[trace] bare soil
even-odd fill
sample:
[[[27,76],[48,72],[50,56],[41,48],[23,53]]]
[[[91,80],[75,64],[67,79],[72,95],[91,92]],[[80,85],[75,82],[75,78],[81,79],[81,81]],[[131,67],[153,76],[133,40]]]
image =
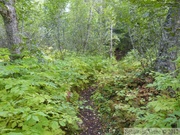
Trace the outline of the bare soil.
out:
[[[83,105],[84,106],[81,110],[80,108],[80,116],[78,116],[82,119],[83,123],[81,127],[82,129],[82,133],[81,131],[80,135],[104,135],[103,132],[102,124],[98,115],[98,114],[97,110],[96,110],[92,100],[91,101],[91,97],[93,93],[95,90],[96,89],[91,87],[87,89],[82,91],[80,94],[81,99],[79,100],[84,101],[85,101]]]

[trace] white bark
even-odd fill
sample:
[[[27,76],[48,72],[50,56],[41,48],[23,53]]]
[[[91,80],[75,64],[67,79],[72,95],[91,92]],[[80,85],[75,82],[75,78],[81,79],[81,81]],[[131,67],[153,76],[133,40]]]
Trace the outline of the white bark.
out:
[[[113,54],[113,27],[111,23],[110,32],[110,58],[112,58]]]

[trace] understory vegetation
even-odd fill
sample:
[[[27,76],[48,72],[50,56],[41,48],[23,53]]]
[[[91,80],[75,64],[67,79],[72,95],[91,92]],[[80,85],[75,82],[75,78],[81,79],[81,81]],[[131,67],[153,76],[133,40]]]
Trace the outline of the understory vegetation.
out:
[[[111,135],[126,135],[128,129],[145,129],[150,130],[149,128],[175,130],[180,131],[180,0],[67,0],[0,0],[0,135]],[[162,135],[156,132],[155,135]],[[146,135],[150,134],[142,133]]]
[[[132,51],[121,61],[113,65],[112,63],[110,70],[105,72],[98,75],[98,89],[93,96],[94,101],[98,107],[98,109],[102,115],[102,120],[106,123],[105,128],[108,135],[118,135],[123,134],[123,128],[179,128],[180,126],[180,90],[180,74],[178,74],[176,78],[173,77],[169,74],[162,74],[143,69],[139,60],[138,61]],[[176,62],[179,63],[179,61]]]
[[[60,52],[54,52],[50,54],[50,50],[47,49],[44,53],[44,55],[25,57],[21,60],[17,60],[12,63],[8,61],[1,62],[0,69],[1,67],[0,76],[0,88],[1,92],[0,99],[1,99],[0,106],[0,134],[6,134],[10,135],[15,133],[19,133],[27,135],[42,135],[56,135],[71,134],[77,132],[79,128],[77,124],[81,120],[77,117],[79,104],[78,99],[78,92],[82,90],[87,87],[89,83],[94,81],[96,72],[100,71],[104,66],[101,58],[95,57],[88,57],[68,56],[69,53],[67,51],[67,56],[62,61]],[[4,58],[8,58],[8,51],[2,48],[1,54]],[[71,94],[69,98],[68,96],[69,92]]]
[[[92,97],[92,98],[95,103],[101,119],[104,124],[104,129],[107,135],[119,135],[123,132],[123,128],[134,127],[140,127],[175,128],[180,127],[180,100],[179,95],[180,81],[180,75],[177,71],[177,76],[173,77],[168,74],[163,74],[152,72],[143,69],[140,62],[135,56],[135,51],[131,51],[124,59],[118,62],[114,58],[109,59],[98,56],[87,56],[73,54],[72,52],[66,51],[62,52],[58,51],[52,51],[52,48],[44,48],[44,49],[32,55],[28,54],[21,59],[10,62],[9,59],[9,53],[7,49],[0,49],[0,119],[0,134],[5,135],[69,135],[78,134],[80,130],[80,125],[82,122],[78,116],[79,108],[82,107],[82,101],[79,101],[79,92],[90,86],[96,87],[97,89]],[[179,58],[176,65],[180,64]]]

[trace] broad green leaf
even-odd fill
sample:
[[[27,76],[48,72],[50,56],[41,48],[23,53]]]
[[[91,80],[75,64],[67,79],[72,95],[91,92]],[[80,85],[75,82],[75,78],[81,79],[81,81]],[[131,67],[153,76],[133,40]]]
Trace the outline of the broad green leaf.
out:
[[[13,122],[11,126],[13,128],[17,126],[17,122]]]
[[[66,124],[65,122],[61,120],[60,122],[59,120],[59,124],[63,127],[67,125]]]
[[[58,122],[54,121],[53,120],[50,124],[50,127],[54,130],[55,130],[59,128],[59,126]]]
[[[26,120],[26,121],[30,120],[32,116],[30,115],[29,115]]]
[[[39,120],[38,116],[32,116],[32,119],[36,121],[37,123]]]
[[[2,111],[4,112],[0,112],[0,116],[3,117],[7,117],[9,112],[7,111]]]
[[[43,112],[36,112],[37,115],[44,116],[48,116]]]

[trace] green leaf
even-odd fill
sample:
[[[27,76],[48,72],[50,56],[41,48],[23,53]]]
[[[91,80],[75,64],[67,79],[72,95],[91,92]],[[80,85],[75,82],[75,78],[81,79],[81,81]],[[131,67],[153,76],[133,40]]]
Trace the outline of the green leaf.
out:
[[[62,127],[66,126],[66,123],[63,121],[59,121],[59,123]]]
[[[32,119],[36,121],[37,123],[39,120],[38,116],[32,116]]]
[[[17,126],[17,123],[15,122],[13,122],[11,126],[13,128]]]
[[[22,128],[22,130],[27,131],[28,131],[30,127],[27,125],[23,125]]]
[[[176,111],[172,114],[174,114],[180,117],[180,111]]]
[[[58,122],[54,121],[53,120],[50,124],[51,128],[54,130],[58,129],[59,127],[59,126]]]
[[[30,115],[29,115],[26,120],[26,121],[30,120],[32,116]]]
[[[48,116],[43,112],[36,112],[37,115],[44,116]]]
[[[3,117],[7,117],[8,113],[8,111],[2,111],[4,112],[0,112],[0,116]]]
[[[18,123],[18,127],[22,127],[23,125],[23,121],[22,123]]]
[[[5,89],[7,90],[13,87],[13,84],[9,83],[10,84],[5,85]]]

